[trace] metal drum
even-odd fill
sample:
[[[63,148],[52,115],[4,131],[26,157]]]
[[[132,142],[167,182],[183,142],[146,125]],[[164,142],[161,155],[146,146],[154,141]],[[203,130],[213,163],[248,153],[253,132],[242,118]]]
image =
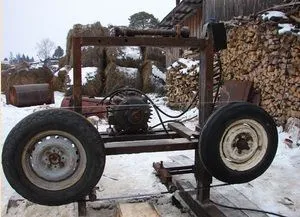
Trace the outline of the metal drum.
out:
[[[15,106],[20,107],[32,106],[37,105],[50,104],[54,103],[54,92],[50,89],[50,85],[48,83],[44,83],[42,84],[38,84],[18,85],[14,85],[10,87],[8,93],[7,92],[8,96],[7,98],[8,100],[7,104],[11,104]]]

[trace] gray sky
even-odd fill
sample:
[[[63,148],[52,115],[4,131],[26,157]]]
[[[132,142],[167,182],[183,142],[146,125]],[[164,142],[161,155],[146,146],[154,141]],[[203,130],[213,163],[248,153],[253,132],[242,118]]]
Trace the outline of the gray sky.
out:
[[[3,0],[3,50],[1,60],[5,57],[9,58],[10,51],[15,55],[18,53],[36,57],[36,44],[46,37],[55,42],[56,46],[60,45],[65,50],[66,37],[69,30],[75,23],[90,24],[99,20],[104,27],[109,24],[118,25],[128,25],[128,17],[136,12],[145,11],[152,14],[161,20],[175,7],[175,0],[128,0],[124,1],[110,0]]]

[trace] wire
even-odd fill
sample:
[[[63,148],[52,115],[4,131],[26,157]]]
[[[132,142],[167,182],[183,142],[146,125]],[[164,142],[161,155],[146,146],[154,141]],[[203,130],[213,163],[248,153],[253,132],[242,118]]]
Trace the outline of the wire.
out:
[[[169,120],[162,122],[165,123],[173,123],[171,122],[182,124],[182,126],[184,122],[191,120],[199,116],[197,115],[196,115],[192,117],[187,119],[181,120]],[[157,127],[161,125],[161,123],[155,125],[150,127],[149,130],[150,130]]]
[[[168,123],[163,121],[161,116],[160,113],[161,113],[170,118],[178,118],[182,116],[188,112],[195,102],[199,94],[199,92],[195,95],[190,104],[181,114],[172,116],[166,113],[157,106],[150,97],[149,98],[146,94],[139,90],[134,88],[122,88],[112,92],[103,98],[100,102],[100,104],[103,104],[107,98],[110,98],[109,102],[110,101],[111,101],[113,97],[120,93],[128,91],[129,92],[134,92],[139,94],[145,97],[150,102],[154,109],[159,119],[160,123],[159,125],[155,126],[156,127],[162,125],[163,128],[167,135],[169,135],[169,133],[164,123]],[[150,128],[153,129],[154,127]]]
[[[166,123],[178,123],[182,124],[183,123],[177,120],[166,120],[168,121],[163,121],[164,125]],[[160,124],[157,124],[153,126],[152,126],[148,129],[151,130],[161,125],[162,125],[162,123],[158,123]]]
[[[138,93],[146,97],[149,102],[153,105],[153,107],[166,116],[170,118],[178,118],[182,116],[189,111],[189,110],[194,104],[199,94],[199,92],[197,92],[197,93],[192,100],[192,101],[188,107],[180,114],[179,115],[175,115],[173,116],[166,113],[162,110],[153,102],[151,98],[146,95],[146,94],[139,90],[134,88],[124,88],[117,90],[111,93],[103,99],[102,100],[104,103],[104,100],[108,98],[108,97],[112,97],[117,94],[124,91],[130,91]]]
[[[256,209],[250,208],[244,208],[229,206],[222,204],[217,203],[211,200],[209,201],[216,205],[222,207],[230,209],[239,210],[243,210],[247,211],[258,212],[272,215],[280,217],[288,217],[286,216],[272,212],[263,210]]]

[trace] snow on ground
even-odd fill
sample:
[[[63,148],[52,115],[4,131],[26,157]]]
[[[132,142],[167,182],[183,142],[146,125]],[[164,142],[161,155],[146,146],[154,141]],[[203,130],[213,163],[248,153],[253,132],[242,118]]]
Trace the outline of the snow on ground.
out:
[[[119,59],[129,59],[127,58],[135,60],[141,59],[141,54],[140,49],[139,47],[132,46],[128,47],[122,47],[120,51],[120,55],[116,57]]]
[[[97,67],[83,67],[82,70],[82,85],[86,84],[88,80],[94,77],[97,73]],[[70,81],[69,85],[73,85],[74,80],[73,77],[73,67],[68,73],[70,80]]]
[[[289,149],[283,142],[284,138],[290,136],[283,132],[279,132],[280,139],[277,154],[270,168],[260,177],[249,183],[233,186],[247,197],[260,208],[266,210],[279,213],[286,216],[295,217],[299,216],[300,208],[300,190],[299,186],[300,174],[300,148]],[[99,190],[97,193],[99,198],[134,195],[148,193],[157,193],[166,190],[157,177],[153,173],[152,163],[158,161],[169,161],[168,156],[183,154],[193,159],[194,151],[179,151],[177,152],[143,153],[139,154],[108,156],[106,161],[106,165],[103,176],[98,184]],[[2,203],[1,201],[2,213],[6,216],[43,216],[48,217],[67,216],[71,216],[75,215],[75,204],[57,207],[51,207],[34,205],[25,201],[19,204],[18,208],[11,208],[8,214],[5,214],[8,199],[14,194],[14,190],[10,187],[5,178],[1,166],[2,188]],[[5,96],[1,95],[2,122],[3,126],[1,141],[3,144],[7,135],[14,125],[23,118],[32,112],[46,108],[46,106],[36,106],[20,108],[5,104]],[[187,217],[187,213],[182,213],[176,208],[171,205],[170,195],[168,194],[155,199],[158,205],[158,209],[162,214],[163,217],[175,217],[182,216]],[[181,111],[174,111],[167,107],[165,98],[157,98],[155,94],[150,94],[151,99],[163,110],[170,115],[178,115]],[[50,107],[59,107],[64,93],[55,92],[55,104],[50,105]],[[195,107],[179,119],[188,119],[197,115],[198,111]],[[185,124],[193,130],[197,123],[197,119],[193,119]],[[157,115],[153,111],[153,118],[150,124],[152,126],[159,123]],[[106,121],[99,122],[99,131],[106,130],[107,125]],[[94,213],[92,216],[103,214],[102,216],[111,216],[104,214],[102,209],[96,211],[91,209]],[[102,204],[93,203],[88,206],[96,208]],[[166,116],[162,115],[164,120],[168,119]],[[247,207],[247,203],[243,206]]]

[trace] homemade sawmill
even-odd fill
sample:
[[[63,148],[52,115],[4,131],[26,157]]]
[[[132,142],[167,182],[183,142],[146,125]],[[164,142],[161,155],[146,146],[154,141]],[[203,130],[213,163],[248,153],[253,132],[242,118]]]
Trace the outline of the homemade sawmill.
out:
[[[73,111],[62,109],[53,109],[41,111],[31,114],[15,126],[8,136],[3,147],[2,158],[3,170],[10,185],[23,197],[35,203],[52,206],[78,202],[80,214],[84,215],[85,211],[86,195],[90,201],[96,201],[95,187],[102,176],[105,164],[105,156],[112,155],[151,152],[187,150],[195,150],[194,165],[186,167],[178,167],[164,170],[163,163],[154,163],[154,168],[159,172],[166,173],[164,181],[170,192],[180,189],[182,198],[196,216],[227,216],[210,201],[210,186],[212,182],[212,176],[227,183],[242,183],[250,181],[261,175],[270,165],[275,155],[277,147],[277,130],[273,119],[262,109],[255,105],[244,102],[236,102],[230,103],[218,109],[214,109],[215,103],[213,97],[213,65],[214,53],[226,47],[226,31],[223,23],[208,23],[203,26],[202,38],[189,37],[188,31],[177,25],[175,30],[140,30],[116,29],[115,35],[108,37],[72,37],[72,44],[74,75],[73,95],[71,98]],[[98,46],[107,47],[111,46],[170,47],[186,47],[197,48],[201,50],[199,92],[194,98],[199,100],[199,124],[192,130],[179,123],[169,123],[167,127],[161,119],[162,129],[149,129],[147,124],[152,112],[163,112],[141,91],[131,88],[126,88],[115,91],[103,99],[99,106],[105,105],[106,110],[100,111],[107,113],[110,127],[106,132],[98,132],[94,126],[81,115],[84,109],[82,92],[81,61],[81,50],[82,46]],[[194,173],[197,185],[193,191],[184,192],[185,186],[178,183],[172,183],[169,174]]]

